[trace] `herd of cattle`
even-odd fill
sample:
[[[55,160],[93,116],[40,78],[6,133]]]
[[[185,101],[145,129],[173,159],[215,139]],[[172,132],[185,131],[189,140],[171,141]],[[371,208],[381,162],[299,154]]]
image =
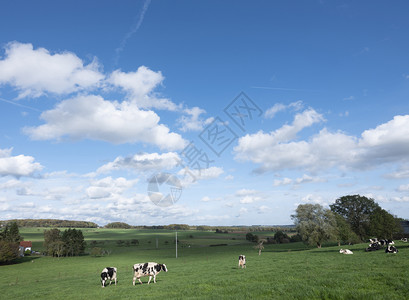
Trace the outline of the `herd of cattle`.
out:
[[[149,262],[147,263],[139,263],[133,265],[133,284],[134,286],[137,279],[142,285],[140,278],[145,276],[149,276],[148,285],[153,277],[155,284],[156,282],[156,276],[160,271],[168,272],[166,265],[153,262]],[[102,270],[101,275],[101,283],[103,288],[109,282],[109,286],[113,282],[117,284],[117,267],[107,267]],[[244,255],[239,255],[239,267],[246,268],[246,259]]]
[[[149,262],[147,263],[141,263],[133,265],[133,285],[135,285],[136,279],[142,284],[140,278],[145,276],[149,276],[148,285],[153,277],[155,284],[157,274],[162,271],[168,272],[166,265],[153,262]],[[394,244],[392,240],[387,240],[383,239],[379,240],[375,238],[370,240],[369,247],[365,249],[366,252],[371,251],[375,251],[380,249],[384,246],[386,246],[385,253],[397,253],[398,251]],[[102,270],[101,275],[101,283],[104,288],[108,280],[110,286],[113,280],[116,286],[117,280],[117,267],[107,267]],[[246,268],[246,259],[245,255],[239,255],[238,267]],[[340,249],[340,254],[353,254],[352,250],[346,249]],[[402,239],[403,242],[407,242],[407,239]]]
[[[379,250],[383,248],[383,246],[386,246],[385,251],[385,253],[398,253],[398,249],[394,246],[395,242],[389,239],[382,239],[378,240],[377,238],[372,238],[374,239],[369,239],[370,243],[368,248],[365,249],[366,252],[375,251]],[[339,253],[344,254],[353,254],[352,250],[346,249],[340,249]],[[406,242],[408,241],[407,238],[402,238],[401,241]]]

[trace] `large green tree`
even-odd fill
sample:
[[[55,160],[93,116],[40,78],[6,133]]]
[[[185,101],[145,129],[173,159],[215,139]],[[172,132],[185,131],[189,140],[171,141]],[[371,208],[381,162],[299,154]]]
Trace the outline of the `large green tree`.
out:
[[[327,241],[335,237],[336,233],[336,222],[334,214],[328,209],[324,209],[321,205],[317,204],[300,204],[297,208],[295,214],[291,216],[294,221],[296,228],[298,232],[302,237],[303,241],[311,245],[315,245],[319,248],[321,248],[323,242]]]
[[[370,236],[370,217],[372,213],[376,210],[380,208],[379,206],[373,199],[358,195],[347,195],[349,196],[344,196],[337,199],[334,204],[330,205],[331,210],[345,218],[350,225],[353,231],[358,235],[361,240],[364,240]]]

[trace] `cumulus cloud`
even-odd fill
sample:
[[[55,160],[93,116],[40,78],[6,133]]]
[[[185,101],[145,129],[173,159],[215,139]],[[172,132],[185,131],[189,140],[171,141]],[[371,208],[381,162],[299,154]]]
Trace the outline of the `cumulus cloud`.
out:
[[[46,93],[59,94],[67,94],[84,90],[96,87],[106,77],[99,71],[100,66],[96,59],[87,65],[73,53],[67,52],[53,54],[43,48],[34,49],[32,44],[25,44],[17,42],[11,42],[6,45],[4,59],[0,60],[0,84],[8,84],[14,86],[19,92],[19,98],[28,97],[38,97]]]
[[[34,140],[48,140],[55,139],[59,140],[66,136],[72,139],[87,139],[107,141],[116,144],[141,142],[155,145],[161,148],[170,149],[182,149],[186,143],[179,134],[170,132],[169,128],[162,124],[159,124],[160,118],[155,112],[151,111],[141,110],[134,104],[125,101],[121,103],[104,100],[101,96],[89,95],[85,96],[79,96],[63,101],[55,106],[55,108],[42,113],[41,118],[47,123],[36,127],[27,127],[22,130]]]
[[[180,125],[181,125],[180,130],[184,132],[191,131],[198,131],[203,130],[204,126],[209,124],[215,119],[211,117],[206,119],[201,118],[200,115],[206,113],[206,111],[198,107],[194,107],[192,108],[187,108],[183,111],[186,115],[180,117],[177,121]]]
[[[7,149],[0,149],[0,176],[12,176],[16,177],[27,176],[31,176],[37,171],[42,171],[43,167],[40,163],[36,162],[34,157],[30,156],[21,155],[15,156],[11,156],[12,148]]]
[[[323,116],[310,109],[296,115],[291,125],[284,125],[280,128],[269,133],[260,132],[253,134],[249,134],[239,139],[238,144],[234,149],[237,160],[251,161],[260,165],[256,171],[260,172],[289,169],[305,169],[313,172],[334,167],[342,169],[367,169],[379,164],[398,161],[403,163],[408,162],[407,153],[409,146],[409,115],[401,116],[396,116],[390,121],[380,125],[373,129],[365,130],[359,138],[342,132],[331,132],[324,128],[307,140],[296,140],[297,133],[304,128],[324,120]]]
[[[141,108],[150,108],[165,109],[173,111],[177,110],[178,106],[168,99],[155,97],[157,96],[152,92],[164,79],[164,78],[161,72],[155,72],[144,66],[140,66],[136,72],[123,72],[119,70],[115,70],[108,78],[108,82],[114,86],[122,89],[127,93],[129,100],[135,103]]]
[[[237,191],[236,190],[235,196],[239,198],[240,200],[238,201],[242,204],[250,204],[260,200],[262,200],[262,198],[259,191],[251,189],[241,189]]]
[[[111,177],[107,177],[99,180],[92,180],[90,186],[86,189],[86,193],[88,197],[93,199],[108,198],[112,196],[118,194],[122,194],[126,190],[134,186],[138,181],[138,179],[132,180],[128,180],[123,177],[121,177],[114,179]]]
[[[166,170],[172,169],[174,167],[178,164],[179,158],[178,154],[174,152],[169,152],[161,154],[157,153],[139,153],[129,157],[118,157],[112,162],[110,162],[100,167],[97,171],[99,173],[103,173],[120,170],[127,169],[133,169],[139,171]]]

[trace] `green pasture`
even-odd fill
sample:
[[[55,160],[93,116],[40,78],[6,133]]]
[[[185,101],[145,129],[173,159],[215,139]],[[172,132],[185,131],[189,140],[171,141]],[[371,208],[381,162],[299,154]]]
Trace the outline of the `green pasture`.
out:
[[[383,250],[365,253],[364,249],[368,244],[361,244],[345,247],[355,252],[352,256],[339,254],[339,247],[333,246],[320,249],[311,249],[300,243],[273,245],[266,245],[260,257],[251,243],[247,242],[244,234],[216,234],[212,232],[184,231],[178,233],[178,238],[182,245],[191,245],[178,248],[178,259],[175,258],[175,232],[162,230],[83,229],[84,235],[88,245],[93,241],[98,241],[97,246],[110,249],[112,254],[101,257],[84,256],[67,258],[35,257],[24,257],[18,264],[1,266],[0,283],[1,299],[178,299],[407,299],[409,294],[409,243],[397,242],[398,254],[386,254]],[[150,261],[167,264],[169,272],[161,272],[157,277],[157,283],[146,284],[148,277],[142,278],[143,285],[132,286],[132,264]],[[103,268],[109,266],[118,267],[118,284],[100,288],[100,273]],[[21,235],[27,240],[32,240],[34,251],[42,246],[42,228],[21,228]],[[120,239],[125,240],[138,239],[139,246],[118,246],[116,240]],[[237,268],[239,254],[245,254],[247,259],[247,269]],[[226,246],[208,246],[224,244]]]

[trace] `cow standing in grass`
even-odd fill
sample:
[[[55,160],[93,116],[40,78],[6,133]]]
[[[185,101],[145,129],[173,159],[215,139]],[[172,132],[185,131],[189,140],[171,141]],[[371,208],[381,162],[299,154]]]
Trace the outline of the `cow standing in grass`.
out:
[[[245,255],[239,255],[239,258],[238,267],[242,266],[240,267],[245,268],[246,268],[246,260]]]
[[[156,282],[156,275],[161,271],[168,272],[167,268],[165,264],[160,264],[153,262],[148,262],[150,263],[145,263],[135,264],[133,267],[134,275],[133,280],[133,284],[134,286],[137,278],[142,285],[142,280],[141,282],[140,277],[149,276],[148,284],[149,284],[153,275],[154,281],[155,284]]]
[[[113,267],[107,267],[103,269],[101,273],[101,281],[102,287],[105,287],[105,283],[109,280],[109,285],[111,285],[112,281],[114,281],[116,286],[117,282],[117,268]]]

